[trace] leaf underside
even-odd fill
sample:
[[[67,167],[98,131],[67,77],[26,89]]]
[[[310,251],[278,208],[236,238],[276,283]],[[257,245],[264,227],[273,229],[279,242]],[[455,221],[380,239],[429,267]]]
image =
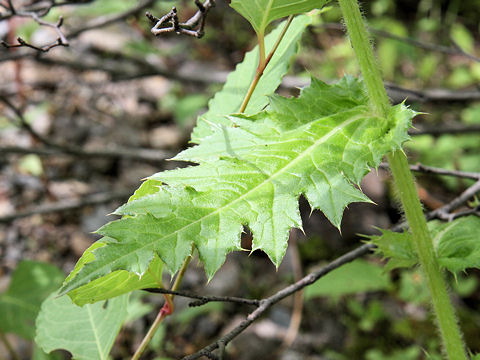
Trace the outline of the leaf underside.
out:
[[[93,252],[96,260],[86,263],[65,285],[60,292],[65,293],[117,270],[126,270],[142,276],[156,254],[173,274],[177,271],[186,257],[190,255],[193,243],[210,279],[223,263],[228,252],[240,249],[240,237],[244,226],[248,226],[253,235],[253,250],[262,249],[278,267],[285,253],[289,231],[293,227],[301,228],[298,199],[303,193],[313,209],[320,209],[335,226],[339,227],[344,209],[351,202],[370,200],[358,189],[358,184],[371,167],[376,167],[385,153],[400,148],[402,143],[408,139],[407,130],[415,113],[401,104],[391,108],[388,118],[378,118],[370,113],[362,83],[351,77],[346,77],[336,84],[330,85],[314,79],[310,87],[302,91],[299,98],[270,97],[269,109],[253,116],[230,116],[230,125],[221,127],[199,144],[177,155],[176,160],[194,162],[199,165],[154,174],[142,187],[142,196],[135,196],[115,212],[124,218],[105,225],[98,232],[110,240]]]
[[[106,302],[100,302],[82,307],[74,306],[68,296],[57,297],[53,293],[43,304],[36,322],[37,334],[35,341],[47,353],[57,349],[64,349],[69,351],[76,360],[89,360],[93,359],[106,360],[116,337],[127,315],[127,307],[128,295],[117,297]]]
[[[328,1],[324,0],[232,0],[231,5],[229,5],[248,20],[257,34],[263,34],[266,28],[272,21],[291,15],[304,13],[316,8],[320,8]]]

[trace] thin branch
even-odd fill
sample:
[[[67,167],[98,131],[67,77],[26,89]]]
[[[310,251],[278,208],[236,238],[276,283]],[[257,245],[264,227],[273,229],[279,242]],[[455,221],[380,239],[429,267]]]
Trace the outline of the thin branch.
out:
[[[480,173],[473,172],[469,172],[454,170],[450,170],[423,165],[419,163],[415,165],[410,165],[410,171],[420,172],[428,174],[442,175],[462,178],[466,178],[476,180],[480,180]],[[389,169],[388,163],[381,163],[378,168],[385,169]]]
[[[11,146],[0,146],[0,154],[35,154],[41,156],[72,156],[85,159],[103,158],[122,159],[153,163],[166,160],[172,158],[177,153],[170,151],[141,148],[125,148],[115,147],[107,149],[91,150],[78,147],[74,148],[68,147],[63,148],[57,146],[53,148],[45,147],[41,148],[35,147],[36,148]]]
[[[474,61],[480,62],[480,58],[473,55],[467,53],[460,48],[451,40],[454,45],[454,47],[447,46],[424,42],[413,38],[408,37],[404,37],[396,35],[387,31],[371,28],[369,27],[369,32],[373,34],[381,37],[388,38],[409,44],[410,45],[426,50],[431,51],[442,53],[450,55],[462,56]],[[319,25],[319,26],[324,28],[338,30],[344,32],[344,25],[337,23],[327,23]]]
[[[51,155],[66,154],[79,157],[90,158],[100,157],[109,158],[119,158],[132,159],[144,161],[162,161],[174,156],[173,152],[159,150],[145,149],[133,149],[117,148],[97,150],[89,150],[76,146],[59,144],[51,141],[34,130],[25,118],[22,112],[8,99],[0,96],[0,100],[14,113],[21,126],[37,140],[47,146],[47,149],[15,147],[0,147],[0,153],[19,153],[23,154],[30,153],[35,153],[39,155]]]
[[[191,355],[184,357],[183,360],[190,360],[197,359],[203,356],[211,356],[213,351],[219,348],[220,344],[225,346],[267,311],[271,307],[283,299],[291,295],[309,285],[313,283],[333,270],[362,256],[370,252],[375,247],[371,244],[365,244],[356,249],[349,252],[341,256],[327,265],[315,271],[304,277],[299,281],[281,290],[275,294],[260,301],[260,306],[246,317],[242,322],[226,335],[203,349]]]
[[[63,200],[53,203],[40,205],[31,209],[15,213],[8,215],[0,216],[0,223],[8,223],[17,219],[39,214],[46,214],[50,213],[70,211],[89,206],[112,202],[112,201],[123,200],[127,198],[132,194],[132,190],[124,190],[115,192],[101,193],[83,196],[81,199],[75,199]]]
[[[189,303],[189,306],[194,307],[203,305],[209,302],[228,302],[248,305],[259,306],[260,304],[260,300],[252,299],[248,299],[236,297],[220,296],[204,296],[195,294],[188,292],[182,292],[169,290],[161,288],[149,288],[144,290],[152,293],[169,294],[194,299],[198,299],[199,301]]]
[[[458,215],[452,214],[452,211],[462,206],[466,203],[472,198],[480,192],[480,178],[478,181],[468,188],[459,196],[449,203],[427,214],[427,220],[431,220],[436,218],[442,220],[451,221],[454,219],[459,217]],[[473,213],[477,214],[479,209],[478,208],[472,209]],[[469,215],[471,213],[463,212],[461,216]]]
[[[45,21],[41,19],[37,13],[33,12],[20,12],[16,11],[15,16],[24,17],[30,17],[41,26],[49,27],[55,30],[57,37],[56,41],[53,42],[40,47],[29,43],[20,37],[17,38],[18,44],[9,44],[3,40],[1,43],[6,49],[10,48],[27,47],[42,52],[47,52],[51,49],[55,47],[60,46],[68,47],[69,43],[66,37],[60,28],[63,24],[63,18],[64,17],[60,16],[57,23],[53,24]]]
[[[210,84],[213,83],[225,83],[228,72],[214,70],[203,67],[196,67],[191,64],[187,67],[181,68],[177,70],[173,69],[167,69],[144,59],[135,58],[121,53],[114,54],[129,66],[113,63],[108,63],[108,66],[102,65],[100,61],[90,64],[84,62],[72,60],[64,60],[41,57],[37,57],[36,61],[49,65],[56,65],[65,67],[80,71],[99,70],[111,75],[113,81],[119,81],[159,75],[166,78],[188,83]],[[434,103],[467,102],[480,100],[480,90],[454,90],[438,88],[439,89],[425,89],[421,90],[409,89],[390,83],[386,83],[387,92],[393,103],[401,103],[406,99],[407,103],[417,102],[426,103]],[[285,89],[295,89],[304,87],[308,85],[310,81],[304,78],[292,76],[286,76],[283,80],[281,87]],[[131,69],[131,65],[135,66],[134,70]],[[14,59],[19,59],[17,55]],[[0,62],[4,60],[0,57]],[[10,56],[6,59],[12,59]]]
[[[473,133],[480,132],[480,124],[468,125],[467,126],[460,124],[452,126],[438,126],[429,128],[425,128],[413,129],[409,130],[409,134],[413,136],[420,135],[431,135],[436,136],[448,134],[468,134]]]
[[[156,36],[167,33],[171,33],[182,34],[199,38],[203,37],[206,17],[210,9],[216,5],[215,0],[207,0],[202,4],[200,0],[195,0],[195,4],[198,8],[198,10],[190,19],[183,23],[179,22],[176,6],[174,7],[165,15],[160,18],[156,17],[149,12],[146,13],[146,16],[154,25],[150,31]]]
[[[136,6],[122,13],[109,16],[104,16],[98,17],[90,21],[83,26],[73,30],[67,33],[67,38],[72,39],[76,37],[82,33],[90,30],[99,28],[110,25],[116,22],[124,20],[131,16],[137,15],[141,11],[145,8],[153,5],[157,0],[147,0],[142,2]]]

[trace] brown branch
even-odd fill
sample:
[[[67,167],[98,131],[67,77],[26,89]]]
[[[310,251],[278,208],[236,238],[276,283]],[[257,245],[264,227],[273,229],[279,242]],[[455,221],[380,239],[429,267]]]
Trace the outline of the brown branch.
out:
[[[106,203],[118,200],[123,200],[127,198],[132,194],[132,190],[126,190],[117,192],[101,193],[84,196],[80,199],[68,200],[62,200],[54,203],[41,205],[31,209],[7,215],[0,216],[0,223],[8,223],[17,219],[39,214],[43,214],[70,211],[84,207]]]
[[[10,146],[0,146],[0,154],[35,154],[41,156],[72,156],[87,159],[101,158],[124,159],[145,162],[155,162],[164,161],[173,157],[176,153],[170,151],[141,148],[124,148],[116,147],[109,149],[90,150],[79,147],[74,147],[76,148],[58,146],[50,148],[49,147],[37,148]]]
[[[136,6],[122,13],[109,16],[104,16],[96,18],[90,21],[85,25],[79,28],[73,30],[66,35],[69,39],[74,38],[86,31],[99,28],[110,25],[118,21],[124,20],[131,16],[136,15],[142,10],[147,7],[153,6],[152,5],[159,0],[147,0],[142,2]]]
[[[97,157],[110,158],[120,158],[143,161],[149,162],[162,161],[170,158],[175,155],[173,152],[160,150],[148,149],[138,149],[119,148],[92,150],[88,150],[78,146],[58,144],[52,141],[36,132],[26,120],[21,111],[8,99],[0,96],[0,100],[14,113],[20,124],[33,137],[40,142],[44,144],[48,148],[30,148],[10,146],[0,147],[0,153],[29,154],[34,154],[47,156],[54,155],[70,155],[85,158],[93,158]]]
[[[283,299],[291,295],[309,285],[310,285],[333,270],[362,256],[370,252],[375,246],[371,244],[365,244],[341,256],[327,265],[315,271],[304,277],[299,281],[283,289],[271,296],[260,301],[260,306],[252,312],[237,326],[231,331],[218,340],[199,351],[183,358],[183,360],[193,360],[205,356],[212,358],[218,358],[215,354],[211,353],[216,349],[223,348],[261,316],[271,307]]]
[[[410,129],[409,134],[413,136],[420,135],[431,135],[436,136],[448,134],[468,134],[473,133],[480,132],[480,124],[469,125],[465,125],[457,124],[458,125],[446,126],[440,126],[428,128]]]
[[[160,18],[156,17],[149,12],[145,13],[147,17],[154,25],[150,31],[156,36],[167,33],[171,33],[182,34],[199,38],[203,37],[206,17],[210,9],[216,5],[215,0],[207,0],[202,4],[200,0],[195,0],[195,4],[198,8],[198,10],[190,19],[183,23],[179,22],[176,6],[174,7],[165,15]]]
[[[460,207],[469,201],[469,200],[480,192],[480,178],[478,181],[468,188],[459,196],[449,203],[427,214],[427,220],[438,219],[447,221],[451,221],[456,218],[463,216],[469,215],[473,213],[477,215],[479,210],[478,207],[474,209],[456,213],[451,213]]]
[[[410,165],[410,171],[420,172],[428,174],[442,175],[462,178],[466,178],[476,180],[480,180],[480,173],[474,172],[469,172],[454,170],[450,170],[423,165],[419,163],[415,165]],[[385,169],[389,169],[388,163],[381,163],[378,168]]]
[[[173,291],[171,290],[160,288],[150,288],[142,290],[153,293],[166,294],[170,294],[174,295],[199,300],[188,304],[192,307],[201,306],[209,302],[229,302],[248,305],[259,306],[260,304],[260,300],[235,297],[219,296],[204,296],[195,294],[188,292]]]
[[[44,45],[40,47],[29,43],[20,37],[17,38],[18,44],[9,44],[3,40],[1,43],[6,49],[12,48],[27,47],[42,52],[47,52],[51,49],[55,47],[60,46],[68,47],[69,43],[66,37],[60,28],[63,24],[63,18],[64,17],[60,16],[56,24],[49,23],[41,19],[37,13],[33,12],[23,12],[15,11],[15,16],[24,17],[30,17],[41,26],[49,27],[55,30],[57,37],[56,41],[49,44]]]
[[[372,28],[369,28],[369,32],[373,34],[381,37],[388,38],[409,44],[410,45],[426,50],[431,51],[442,53],[450,55],[462,56],[474,61],[480,62],[480,58],[473,55],[467,53],[460,48],[450,39],[454,47],[452,47],[441,45],[424,42],[419,40],[408,37],[402,37],[386,31]],[[319,26],[324,28],[338,30],[344,32],[344,25],[337,23],[327,23],[319,25]]]

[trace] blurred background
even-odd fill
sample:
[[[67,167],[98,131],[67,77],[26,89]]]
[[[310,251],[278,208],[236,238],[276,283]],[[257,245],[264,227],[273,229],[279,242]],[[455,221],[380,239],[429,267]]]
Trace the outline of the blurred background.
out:
[[[11,276],[24,260],[42,263],[44,274],[38,281],[46,295],[57,288],[86,248],[99,237],[92,232],[116,217],[107,215],[128,198],[146,176],[181,164],[166,160],[189,145],[189,136],[197,116],[206,110],[207,102],[257,39],[249,25],[222,0],[209,12],[203,39],[169,34],[154,38],[145,10],[159,17],[176,5],[181,20],[191,17],[197,9],[193,1],[76,0],[65,3],[49,1],[3,0],[0,7],[0,37],[9,45],[17,44],[20,36],[25,45],[12,48],[0,47],[0,320],[0,359],[14,359],[6,346],[11,346],[20,359],[69,359],[68,352],[45,355],[33,344],[33,322],[43,298],[28,288],[12,294]],[[370,0],[362,4],[390,96],[394,102],[404,101],[422,114],[414,119],[413,140],[406,145],[411,163],[475,172],[480,172],[480,5],[477,0]],[[309,287],[303,295],[284,300],[227,347],[228,359],[368,359],[440,359],[441,351],[429,310],[430,306],[421,273],[416,269],[384,273],[381,258],[371,256],[353,263]],[[262,298],[270,295],[301,276],[361,244],[360,234],[374,234],[376,227],[388,228],[401,220],[387,171],[379,170],[366,176],[361,187],[376,204],[354,204],[346,210],[341,234],[317,211],[311,213],[305,200],[300,199],[305,233],[293,229],[287,254],[278,272],[262,252],[233,253],[208,285],[201,266],[193,261],[181,289],[201,294]],[[327,6],[302,38],[300,51],[279,93],[291,97],[314,76],[328,82],[347,74],[359,75],[358,65],[343,30],[339,8],[334,2]],[[246,306],[218,303],[189,308],[187,299],[177,297],[177,311],[161,326],[144,359],[175,359],[209,344],[240,322],[251,309]],[[466,341],[473,352],[480,352],[480,271],[448,277]],[[128,359],[138,345],[163,302],[162,296],[139,292],[132,295],[130,318],[116,341],[111,356],[115,359]],[[471,185],[469,180],[431,175],[418,175],[419,189],[426,211],[442,206]],[[21,293],[34,309],[24,316],[32,325],[21,330],[6,314],[10,311],[24,311],[7,301]],[[34,12],[51,25],[64,18],[60,28],[42,25],[31,16],[10,16],[9,4],[19,11]],[[67,38],[70,47],[58,46],[48,48],[59,36],[58,30]],[[242,241],[247,249],[251,240],[247,233]]]

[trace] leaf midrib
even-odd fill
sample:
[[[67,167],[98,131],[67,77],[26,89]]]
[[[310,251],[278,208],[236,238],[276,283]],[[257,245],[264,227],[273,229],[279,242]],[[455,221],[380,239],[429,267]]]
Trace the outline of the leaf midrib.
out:
[[[132,253],[148,248],[155,243],[160,242],[185,230],[192,226],[199,224],[209,217],[218,214],[218,213],[226,210],[256,191],[267,183],[272,181],[302,160],[317,148],[321,144],[325,142],[334,135],[355,121],[366,118],[364,114],[353,116],[353,117],[339,125],[333,128],[301,153],[295,159],[278,170],[263,181],[236,199],[197,220],[167,235],[147,243],[138,248]],[[88,277],[90,280],[84,284],[79,285],[78,287],[82,286],[95,279],[91,276],[98,273],[102,270],[110,266],[107,264],[90,273]],[[116,258],[115,261],[131,256],[132,252],[129,253]],[[66,289],[61,293],[63,294],[74,289],[67,286]],[[71,280],[73,282],[75,278]]]

